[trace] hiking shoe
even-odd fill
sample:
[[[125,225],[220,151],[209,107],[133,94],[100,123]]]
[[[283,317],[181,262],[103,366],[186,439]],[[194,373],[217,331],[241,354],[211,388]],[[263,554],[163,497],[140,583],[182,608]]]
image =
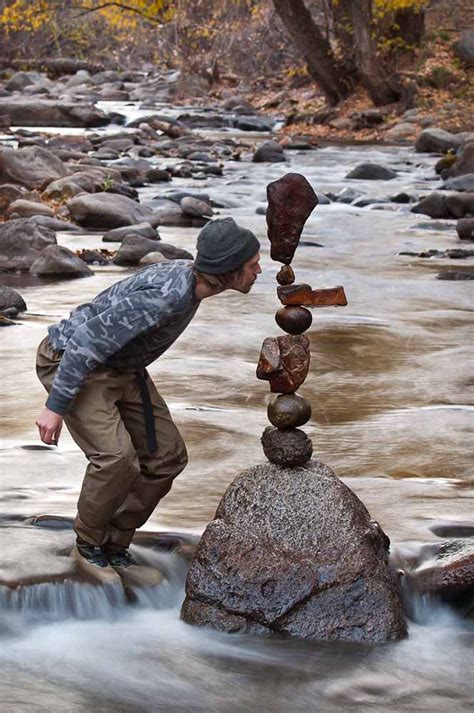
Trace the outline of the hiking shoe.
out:
[[[120,579],[116,572],[110,565],[106,557],[102,548],[87,544],[76,544],[71,552],[71,556],[75,563],[82,573],[103,583],[121,583]]]
[[[158,586],[164,579],[162,573],[157,569],[151,566],[140,565],[133,556],[127,549],[106,550],[106,556],[111,566],[120,577],[124,584],[131,586]]]

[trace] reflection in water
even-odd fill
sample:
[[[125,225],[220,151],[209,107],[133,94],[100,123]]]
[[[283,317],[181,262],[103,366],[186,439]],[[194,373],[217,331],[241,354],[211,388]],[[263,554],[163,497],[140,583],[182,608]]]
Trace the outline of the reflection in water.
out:
[[[323,248],[301,245],[293,262],[298,281],[321,287],[343,284],[350,303],[347,308],[315,311],[310,334],[313,364],[301,393],[313,403],[313,421],[307,426],[318,456],[332,466],[359,495],[401,552],[437,538],[433,531],[444,521],[472,523],[473,490],[471,461],[473,390],[470,284],[435,280],[442,261],[420,261],[398,256],[398,251],[456,247],[454,224],[450,232],[411,228],[421,221],[402,205],[395,212],[333,204],[316,208],[302,238],[323,244]],[[184,712],[352,710],[401,711],[467,710],[472,693],[473,627],[444,610],[429,611],[424,625],[412,625],[408,641],[376,648],[234,638],[187,627],[178,620],[184,573],[173,570],[176,583],[169,600],[156,602],[144,596],[132,609],[114,601],[112,618],[107,613],[110,601],[97,602],[90,591],[83,606],[101,614],[93,620],[40,624],[4,605],[1,630],[5,636],[0,657],[5,673],[1,709],[59,711],[149,711]],[[274,277],[278,268],[270,261],[265,243],[265,218],[254,209],[265,204],[265,185],[292,169],[303,173],[317,191],[337,191],[350,184],[372,197],[386,197],[404,190],[415,195],[428,190],[434,159],[417,155],[416,166],[407,163],[412,157],[407,148],[326,148],[311,153],[291,153],[288,166],[228,162],[223,179],[209,177],[198,186],[237,207],[222,211],[256,232],[263,242],[263,272],[249,297],[230,292],[205,302],[179,342],[150,369],[158,388],[168,403],[189,447],[190,464],[150,521],[149,527],[200,532],[212,515],[225,488],[239,470],[263,460],[259,437],[266,424],[267,385],[255,380],[255,369],[263,336],[279,334],[273,315],[277,306]],[[38,444],[34,423],[45,396],[34,374],[34,354],[47,326],[130,271],[118,267],[96,267],[92,278],[48,284],[12,275],[11,284],[20,285],[29,310],[20,324],[2,331],[2,385],[1,414],[3,459],[1,499],[2,565],[9,574],[31,569],[27,554],[35,553],[37,571],[63,577],[69,544],[63,532],[42,535],[36,527],[20,527],[29,517],[43,513],[73,517],[85,460],[65,432],[57,449],[25,450],[18,446]],[[391,166],[400,173],[390,182],[348,182],[343,176],[358,163],[369,160]],[[194,252],[197,229],[159,228],[163,239]],[[100,235],[58,234],[58,241],[72,249],[100,247]],[[41,596],[61,607],[61,591],[46,583]],[[71,585],[65,600],[84,596]],[[143,190],[144,199],[157,195],[157,187]],[[36,595],[18,591],[17,600]],[[193,183],[178,179],[176,187]]]

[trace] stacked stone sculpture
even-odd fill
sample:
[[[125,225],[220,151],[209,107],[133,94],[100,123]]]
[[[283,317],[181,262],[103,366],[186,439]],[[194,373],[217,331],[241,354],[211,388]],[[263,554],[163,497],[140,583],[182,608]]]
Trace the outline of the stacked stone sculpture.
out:
[[[300,466],[311,459],[313,448],[311,439],[299,428],[311,419],[311,406],[308,401],[296,393],[305,380],[308,373],[310,362],[310,346],[308,337],[304,334],[312,324],[312,315],[307,307],[343,306],[347,304],[343,286],[326,289],[312,289],[308,284],[295,284],[295,276],[291,263],[306,221],[319,202],[310,184],[301,174],[289,173],[267,186],[268,206],[266,216],[272,259],[283,264],[277,275],[277,295],[283,306],[276,313],[275,318],[278,325],[287,335],[266,338],[263,343],[257,369],[257,378],[269,381],[271,393],[275,394],[268,405],[268,417],[273,426],[265,429],[262,438],[263,451],[270,462],[285,466]]]

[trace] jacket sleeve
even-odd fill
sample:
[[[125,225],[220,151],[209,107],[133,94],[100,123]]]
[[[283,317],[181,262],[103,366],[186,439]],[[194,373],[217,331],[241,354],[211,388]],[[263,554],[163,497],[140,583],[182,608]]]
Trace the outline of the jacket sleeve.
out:
[[[99,365],[105,363],[108,358],[118,351],[132,339],[151,328],[159,327],[180,311],[180,295],[175,291],[164,296],[160,289],[148,289],[139,291],[116,302],[113,306],[79,326],[69,340],[59,365],[46,405],[48,409],[60,415],[65,415],[72,401],[79,391],[88,373]]]

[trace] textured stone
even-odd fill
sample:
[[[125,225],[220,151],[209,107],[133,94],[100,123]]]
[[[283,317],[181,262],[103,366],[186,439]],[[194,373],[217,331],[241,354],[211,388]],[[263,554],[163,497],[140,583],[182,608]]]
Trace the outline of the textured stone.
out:
[[[267,413],[270,422],[279,429],[284,429],[295,428],[304,425],[311,417],[311,405],[302,397],[296,394],[283,394],[273,397],[268,406]]]
[[[293,284],[295,280],[295,275],[293,270],[291,266],[287,265],[283,265],[279,271],[276,277],[277,282],[281,285],[286,285]]]
[[[0,314],[10,317],[16,317],[18,313],[26,311],[27,307],[25,302],[21,295],[14,289],[8,286],[0,285]]]
[[[38,225],[32,220],[22,219],[8,221],[0,225],[0,271],[27,271],[48,245],[56,244],[55,232],[47,228]]]
[[[291,335],[301,334],[307,330],[312,325],[312,315],[310,311],[303,307],[297,306],[286,306],[281,308],[276,312],[275,319],[279,327]]]
[[[444,153],[451,149],[456,150],[462,143],[462,137],[459,136],[438,128],[429,128],[420,133],[415,143],[415,149],[417,152]]]
[[[137,265],[143,257],[149,253],[158,252],[168,259],[193,259],[192,254],[185,250],[164,242],[155,240],[150,240],[134,234],[125,236],[117,253],[113,260],[115,264],[124,266]]]
[[[267,189],[268,206],[266,216],[268,231],[268,236],[271,243],[271,259],[290,265],[305,223],[318,202],[317,196],[308,181],[301,174],[289,173],[279,179],[268,184]]]
[[[145,222],[149,222],[153,216],[153,212],[149,207],[141,205],[128,197],[106,192],[79,195],[71,199],[66,205],[73,220],[83,227],[102,228],[113,228]]]
[[[359,165],[347,174],[346,178],[350,179],[381,180],[391,180],[395,178],[397,174],[393,170],[380,165],[367,162]]]
[[[186,584],[186,596],[181,617],[190,624],[213,627],[221,631],[259,634],[279,633],[306,639],[381,642],[400,639],[407,635],[398,581],[388,565],[388,539],[355,494],[337,478],[328,467],[317,461],[311,461],[302,467],[288,468],[266,463],[242,472],[229,487],[221,500],[214,519],[206,528],[190,566]]]
[[[312,290],[310,286],[306,284],[298,284],[300,285],[278,286],[277,291],[278,297],[283,305],[309,306],[313,307],[336,306],[343,306],[347,305],[347,300],[342,286],[338,286],[333,288],[319,289]]]
[[[293,394],[304,381],[308,372],[310,361],[309,339],[305,335],[270,337],[264,340],[257,368],[257,378],[269,381],[272,392],[276,393]]]
[[[301,466],[311,459],[313,448],[311,440],[304,431],[298,429],[280,430],[276,428],[267,427],[264,432],[261,439],[262,444],[265,455],[269,461],[278,465],[287,466]]]
[[[456,228],[459,238],[459,239],[464,240],[474,241],[474,218],[465,218],[458,220]]]
[[[84,261],[71,251],[63,246],[55,245],[49,245],[44,249],[39,257],[35,260],[30,269],[30,274],[45,275],[58,275],[72,277],[84,277],[91,276],[93,273]]]
[[[36,146],[32,146],[20,149],[14,149],[0,146],[0,182],[22,185],[30,189],[41,188],[48,182],[64,177],[67,173],[67,169],[60,159],[46,149]]]

